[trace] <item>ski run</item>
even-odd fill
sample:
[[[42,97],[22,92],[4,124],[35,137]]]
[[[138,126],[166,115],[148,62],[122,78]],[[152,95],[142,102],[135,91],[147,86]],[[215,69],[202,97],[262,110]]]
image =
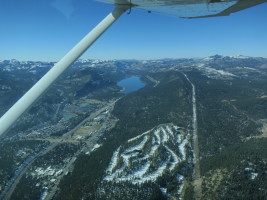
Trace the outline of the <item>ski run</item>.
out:
[[[104,178],[104,181],[112,181],[117,183],[122,182],[130,182],[133,184],[140,184],[151,181],[155,181],[169,171],[172,172],[178,167],[181,162],[186,161],[187,157],[187,147],[190,147],[190,134],[186,133],[179,127],[172,124],[162,124],[133,138],[129,139],[126,143],[122,145],[114,152]],[[180,174],[176,176],[180,186],[177,193],[181,194],[184,177]]]

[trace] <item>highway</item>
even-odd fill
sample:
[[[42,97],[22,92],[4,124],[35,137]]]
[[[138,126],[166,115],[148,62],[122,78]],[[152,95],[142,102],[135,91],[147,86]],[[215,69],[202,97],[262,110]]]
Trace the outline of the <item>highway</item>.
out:
[[[40,156],[44,155],[51,150],[58,144],[56,143],[49,145],[47,148],[42,150],[36,154],[33,155],[21,164],[19,168],[17,169],[15,174],[12,178],[8,183],[5,189],[2,193],[0,197],[0,199],[6,200],[10,199],[11,196],[17,185],[22,177],[35,160]]]
[[[200,169],[199,152],[198,132],[197,121],[197,108],[196,95],[195,86],[190,80],[187,75],[183,73],[183,74],[192,87],[192,112],[193,110],[192,119],[193,137],[193,141],[194,159],[194,195],[196,200],[200,200],[202,196],[202,189],[201,184],[202,186],[202,181],[200,173]]]

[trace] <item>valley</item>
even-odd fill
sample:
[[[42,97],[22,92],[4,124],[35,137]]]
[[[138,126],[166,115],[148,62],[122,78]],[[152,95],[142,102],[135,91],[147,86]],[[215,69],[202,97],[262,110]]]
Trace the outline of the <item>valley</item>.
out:
[[[202,59],[190,59],[138,61],[116,61],[80,60],[55,83],[49,90],[16,124],[0,141],[0,173],[1,177],[0,188],[0,199],[136,199],[264,199],[267,179],[266,168],[266,143],[267,83],[266,58],[234,57],[216,55]],[[4,113],[12,103],[16,101],[43,73],[53,66],[53,63],[9,60],[0,62],[0,78],[1,88],[0,114]],[[134,80],[130,77],[137,77],[143,86],[126,93],[117,83],[123,80]],[[242,188],[234,193],[237,187]],[[131,88],[136,83],[131,83]]]

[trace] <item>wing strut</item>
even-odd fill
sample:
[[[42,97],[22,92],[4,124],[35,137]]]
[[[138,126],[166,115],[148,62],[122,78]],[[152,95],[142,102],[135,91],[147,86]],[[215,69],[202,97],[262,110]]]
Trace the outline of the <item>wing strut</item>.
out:
[[[128,6],[117,6],[112,13],[111,13],[105,18],[87,35],[74,47],[52,68],[26,93],[0,118],[0,136],[6,132],[25,111],[30,108],[30,107],[52,84],[58,77],[78,59],[97,39],[128,9]]]

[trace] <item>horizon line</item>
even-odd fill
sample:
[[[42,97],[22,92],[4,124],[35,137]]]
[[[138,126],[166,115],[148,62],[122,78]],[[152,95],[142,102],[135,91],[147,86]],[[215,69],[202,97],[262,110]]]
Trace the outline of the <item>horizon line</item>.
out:
[[[80,60],[92,60],[109,61],[134,61],[132,60],[139,61],[147,61],[164,60],[171,60],[188,59],[203,59],[208,58],[214,56],[231,57],[240,57],[257,58],[263,58],[267,59],[267,55],[266,57],[260,56],[247,56],[238,54],[236,55],[227,55],[215,54],[213,55],[201,57],[194,56],[192,57],[181,57],[173,58],[169,57],[161,58],[147,58],[143,59],[133,58],[115,58],[111,59],[97,58],[80,58],[75,61],[76,62]],[[8,59],[0,59],[0,63],[1,62],[9,60],[15,60],[21,62],[49,62],[56,63],[60,61],[45,60],[34,60],[36,59],[30,60],[22,60],[15,58],[12,58]]]

